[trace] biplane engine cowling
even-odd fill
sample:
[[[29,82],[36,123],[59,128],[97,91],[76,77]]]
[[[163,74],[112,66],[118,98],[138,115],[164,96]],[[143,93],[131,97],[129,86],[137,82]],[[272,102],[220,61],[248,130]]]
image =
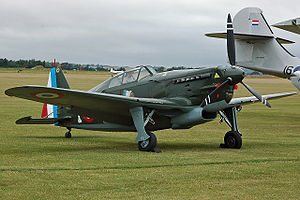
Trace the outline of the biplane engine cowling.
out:
[[[174,117],[171,120],[172,125],[172,129],[181,129],[191,127],[195,125],[204,123],[210,121],[215,120],[217,116],[217,113],[208,113],[203,110],[203,108],[199,106],[195,108],[190,111]]]

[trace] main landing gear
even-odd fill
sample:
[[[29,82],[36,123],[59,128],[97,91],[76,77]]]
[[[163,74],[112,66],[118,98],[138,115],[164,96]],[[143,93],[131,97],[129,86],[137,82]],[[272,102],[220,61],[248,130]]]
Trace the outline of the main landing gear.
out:
[[[224,144],[220,144],[220,147],[223,148],[229,148],[240,149],[242,145],[242,135],[238,129],[236,112],[236,108],[234,107],[232,108],[228,108],[224,110],[219,112],[220,116],[221,114],[221,119],[225,121],[231,129],[231,131],[229,131],[225,134],[224,139]]]
[[[157,139],[155,135],[156,134],[154,134],[150,132],[148,133],[146,133],[150,136],[147,140],[141,141],[138,142],[138,147],[140,151],[144,151],[160,153],[161,151],[162,150],[158,147],[156,147],[157,143]]]
[[[144,151],[160,153],[161,151],[161,149],[157,147],[156,148],[157,143],[157,139],[155,135],[154,134],[150,132],[146,132],[145,127],[150,120],[152,120],[152,116],[154,112],[154,111],[151,112],[146,119],[145,121],[144,118],[144,112],[142,107],[133,107],[135,108],[131,108],[130,111],[135,127],[138,133],[136,140],[138,143],[138,147],[140,151]]]
[[[242,145],[242,140],[241,136],[238,132],[234,131],[230,131],[226,133],[224,139],[224,144],[220,144],[220,147],[223,148],[231,148],[240,149]]]

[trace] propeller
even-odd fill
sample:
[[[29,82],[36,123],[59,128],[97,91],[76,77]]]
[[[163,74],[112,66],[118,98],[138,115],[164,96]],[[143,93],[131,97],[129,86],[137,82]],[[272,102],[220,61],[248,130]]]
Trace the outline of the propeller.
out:
[[[227,23],[227,50],[229,61],[232,66],[236,65],[235,46],[234,35],[232,19],[230,14],[228,14]],[[242,81],[239,82],[251,93],[264,104],[269,107],[271,107],[271,106],[267,100],[262,97],[262,95],[261,95],[251,87]]]
[[[202,107],[203,107],[209,104],[217,102],[219,99],[219,95],[221,92],[219,91],[222,91],[224,87],[231,83],[232,83],[232,79],[229,77],[216,88],[204,99],[200,105]],[[229,102],[228,100],[227,104]]]
[[[234,39],[233,24],[231,19],[231,15],[229,14],[228,13],[227,24],[227,51],[230,64],[234,66],[236,64],[235,57],[235,43]]]

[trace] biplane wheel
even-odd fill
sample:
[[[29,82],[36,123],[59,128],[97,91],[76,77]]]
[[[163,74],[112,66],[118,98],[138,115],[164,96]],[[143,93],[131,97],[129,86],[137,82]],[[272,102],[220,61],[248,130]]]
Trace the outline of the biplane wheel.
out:
[[[138,147],[140,151],[153,151],[156,146],[157,142],[157,138],[156,138],[155,134],[151,133],[146,133],[151,137],[144,141],[139,141],[138,143]]]
[[[70,131],[69,131],[65,133],[65,138],[71,138],[72,136]]]
[[[226,144],[224,144],[219,145],[224,148],[224,147],[227,148],[231,148],[240,149],[242,145],[242,140],[241,136],[238,132],[234,131],[230,131],[226,133],[224,139],[224,143]]]

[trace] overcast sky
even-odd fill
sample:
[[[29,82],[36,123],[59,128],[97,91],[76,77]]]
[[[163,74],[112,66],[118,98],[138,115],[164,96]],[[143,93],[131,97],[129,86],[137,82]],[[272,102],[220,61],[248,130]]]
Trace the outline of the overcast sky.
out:
[[[59,62],[86,63],[135,66],[142,64],[173,66],[181,65],[194,67],[224,64],[227,60],[225,40],[209,38],[203,35],[208,32],[225,31],[227,13],[234,15],[241,9],[245,7],[259,7],[264,11],[264,15],[268,22],[272,24],[300,16],[300,2],[295,0],[238,0],[204,0],[78,0],[0,0],[0,58],[17,59],[37,59],[50,61],[56,58]],[[300,58],[300,35],[273,29],[277,35],[297,42],[295,44],[285,46],[293,53]]]

